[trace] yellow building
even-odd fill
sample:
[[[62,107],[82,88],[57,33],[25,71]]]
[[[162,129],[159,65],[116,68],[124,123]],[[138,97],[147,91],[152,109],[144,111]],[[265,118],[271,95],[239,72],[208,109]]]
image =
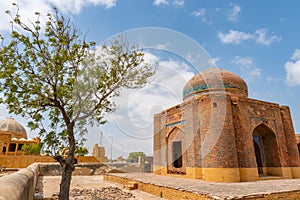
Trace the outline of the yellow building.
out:
[[[25,128],[18,122],[11,117],[8,118],[1,121],[0,122],[0,155],[23,155],[24,153],[21,149],[24,144],[39,144],[41,139],[37,138],[27,139],[27,134]]]
[[[92,152],[94,157],[101,162],[107,162],[108,159],[107,158],[105,155],[105,148],[102,146],[98,146],[98,144],[94,144],[93,147],[93,152]]]

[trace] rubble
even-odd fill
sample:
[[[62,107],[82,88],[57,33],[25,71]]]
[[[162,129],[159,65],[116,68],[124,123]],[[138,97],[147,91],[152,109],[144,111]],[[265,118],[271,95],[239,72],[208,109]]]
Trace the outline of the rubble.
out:
[[[76,188],[71,190],[70,193],[70,200],[130,200],[135,199],[135,196],[131,193],[121,189],[117,187],[113,187],[108,187],[98,188],[80,189]],[[52,195],[51,199],[58,199],[58,194],[56,193]]]

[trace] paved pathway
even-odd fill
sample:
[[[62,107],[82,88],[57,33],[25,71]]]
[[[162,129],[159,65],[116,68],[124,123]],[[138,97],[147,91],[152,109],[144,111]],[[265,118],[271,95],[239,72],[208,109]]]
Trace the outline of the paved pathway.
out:
[[[277,193],[291,191],[300,191],[300,179],[290,179],[270,180],[266,180],[250,182],[230,183],[218,183],[199,180],[190,179],[159,175],[147,173],[121,173],[119,174],[112,174],[112,175],[126,178],[156,185],[168,187],[181,190],[199,193],[206,194],[210,196],[217,196],[223,198],[229,197],[231,198],[236,197],[241,198],[247,196],[251,196],[255,195]]]

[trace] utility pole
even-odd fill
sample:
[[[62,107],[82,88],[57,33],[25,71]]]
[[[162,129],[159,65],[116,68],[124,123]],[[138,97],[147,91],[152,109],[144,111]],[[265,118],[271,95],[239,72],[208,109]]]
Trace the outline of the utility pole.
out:
[[[99,146],[103,146],[103,133],[104,132],[100,131],[100,139]]]
[[[124,156],[124,146],[125,145],[121,144],[122,148],[122,162],[123,164]]]
[[[113,161],[112,157],[113,149],[113,136],[111,134],[110,138],[111,136],[111,164]]]

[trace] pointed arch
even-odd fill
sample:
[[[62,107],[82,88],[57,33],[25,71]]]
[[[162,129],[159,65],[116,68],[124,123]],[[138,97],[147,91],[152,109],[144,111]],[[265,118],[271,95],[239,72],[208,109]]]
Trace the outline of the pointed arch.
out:
[[[252,129],[252,133],[257,129],[264,129],[265,128],[274,133],[275,137],[276,136],[275,131],[274,132],[273,128],[269,127],[269,125],[264,122],[259,122],[261,123],[254,124],[254,128]]]
[[[167,157],[168,163],[167,170],[168,168],[168,173],[173,174],[185,174],[186,172],[186,157],[185,140],[185,136],[184,132],[180,129],[176,127],[174,127],[167,135],[166,139],[168,148],[167,149]]]
[[[271,170],[276,167],[281,167],[281,164],[279,150],[276,135],[271,128],[269,128],[266,124],[262,123],[256,127],[253,131],[252,136],[253,134],[253,146],[256,158],[256,162],[258,170],[259,175],[280,175],[282,174],[277,171]]]
[[[171,134],[173,134],[178,131],[180,131],[183,135],[184,133],[181,129],[176,126],[174,127],[166,134],[166,138],[169,138]]]

